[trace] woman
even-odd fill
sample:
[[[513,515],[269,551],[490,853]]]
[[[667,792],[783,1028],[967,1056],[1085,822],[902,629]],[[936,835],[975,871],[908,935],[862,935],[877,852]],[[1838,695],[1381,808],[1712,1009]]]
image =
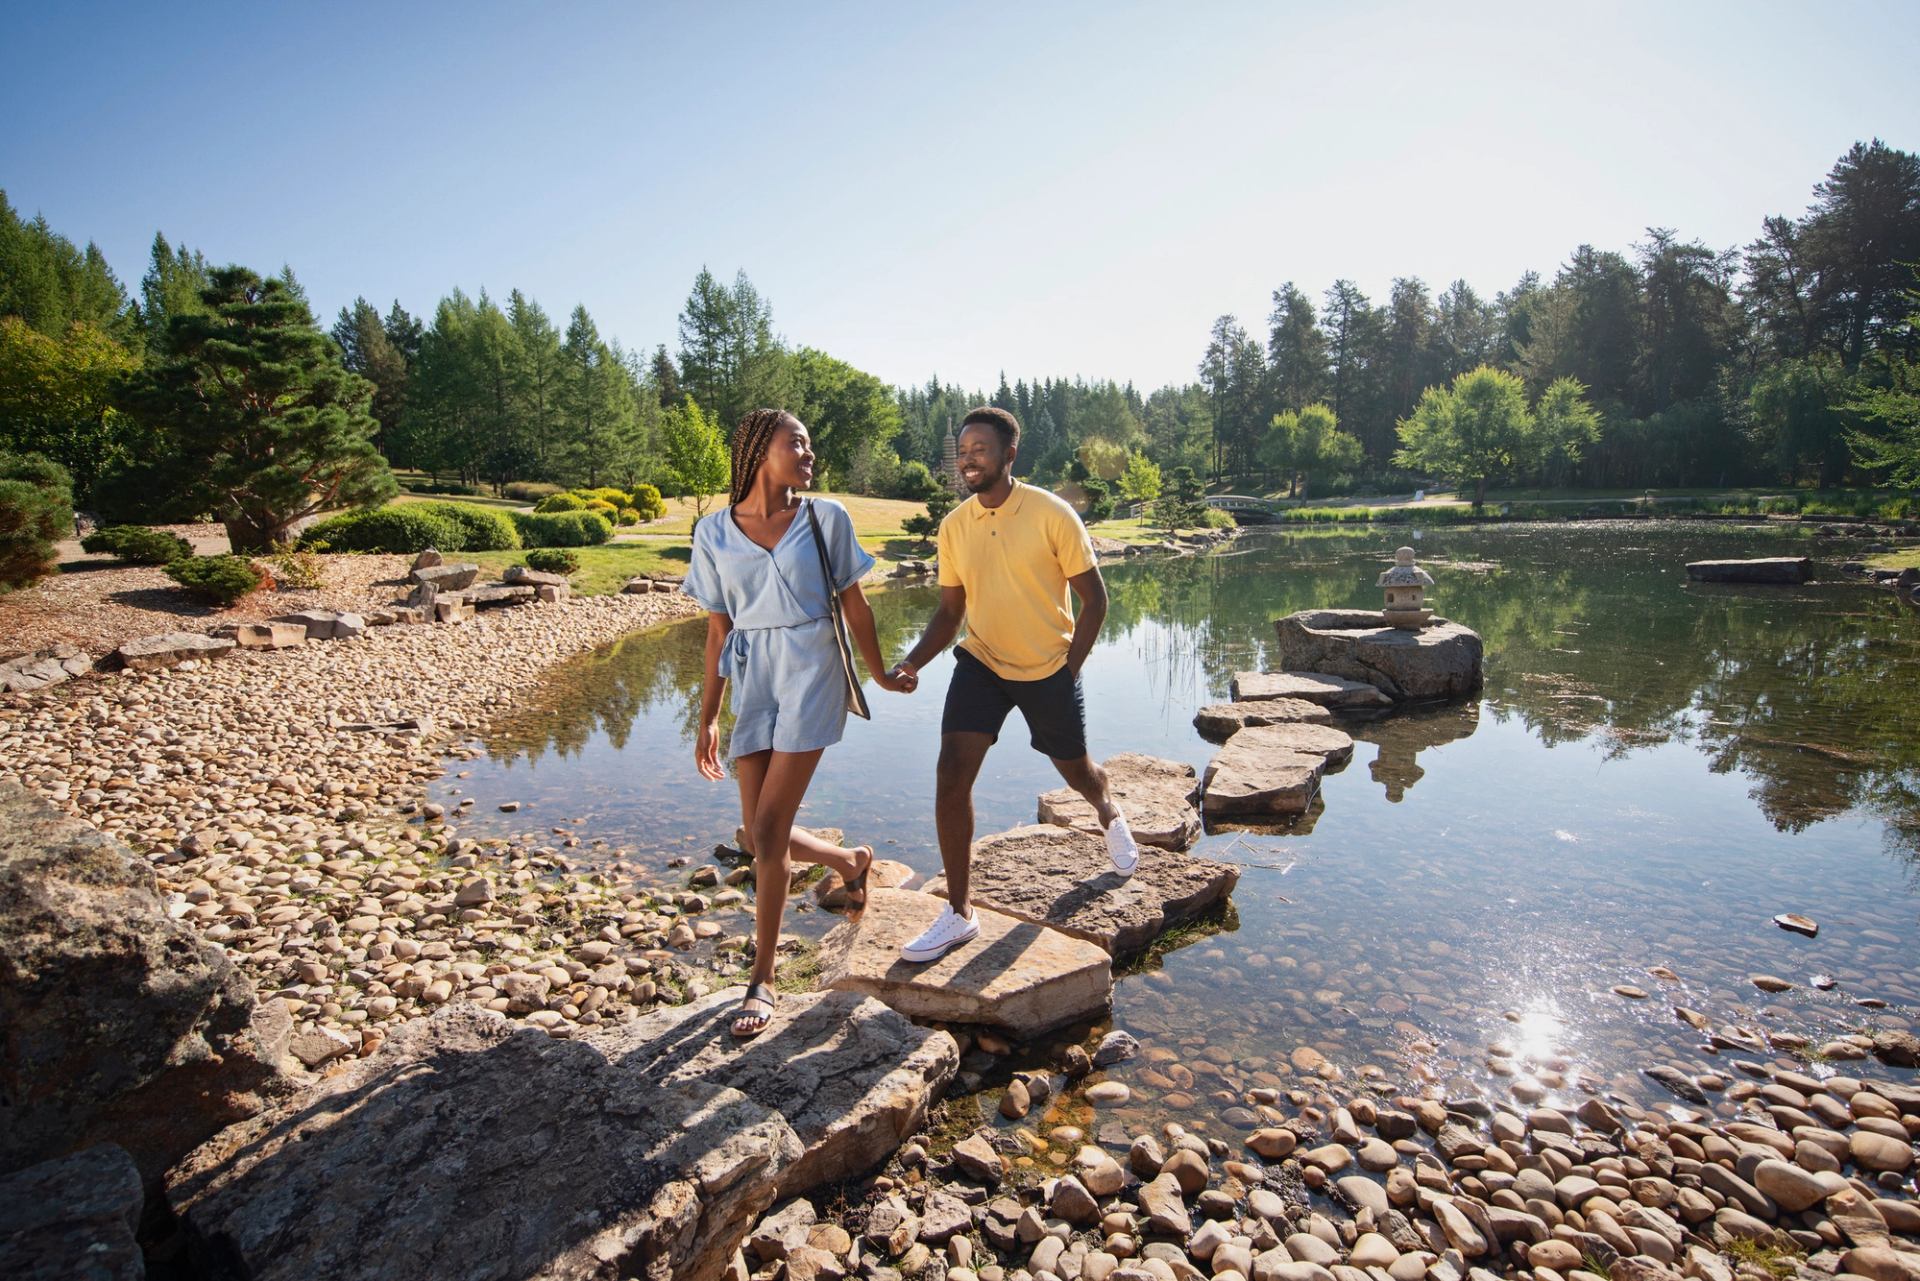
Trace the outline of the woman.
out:
[[[848,629],[877,685],[906,693],[914,681],[887,675],[872,615],[858,582],[875,562],[856,539],[850,514],[838,502],[801,498],[813,478],[814,456],[806,427],[790,413],[763,408],[746,416],[733,434],[730,506],[696,523],[685,591],[709,611],[697,765],[704,778],[721,780],[718,716],[722,689],[731,680],[734,723],[730,748],[740,792],[743,822],[756,863],[756,919],[754,964],[748,993],[733,1027],[735,1037],[752,1038],[765,1028],[773,1013],[775,957],[793,860],[823,864],[842,875],[852,904],[862,906],[875,850],[834,846],[792,826],[822,752],[842,738],[846,717],[845,679],[830,611],[830,592],[839,593]],[[832,582],[825,582],[819,547],[824,544]]]

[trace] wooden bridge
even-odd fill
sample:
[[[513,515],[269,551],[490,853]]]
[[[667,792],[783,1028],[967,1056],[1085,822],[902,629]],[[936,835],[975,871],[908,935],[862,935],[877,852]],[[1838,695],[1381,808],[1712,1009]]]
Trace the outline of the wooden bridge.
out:
[[[1273,523],[1277,518],[1278,507],[1271,500],[1243,495],[1212,495],[1203,500],[1208,508],[1227,512],[1241,525]]]

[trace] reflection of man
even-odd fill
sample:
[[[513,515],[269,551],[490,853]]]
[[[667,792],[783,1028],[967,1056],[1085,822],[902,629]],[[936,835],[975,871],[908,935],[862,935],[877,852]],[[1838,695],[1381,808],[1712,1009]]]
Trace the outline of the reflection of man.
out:
[[[954,640],[964,618],[968,635],[959,647],[945,705],[937,776],[936,819],[948,891],[948,905],[927,932],[901,949],[904,960],[927,963],[978,936],[979,928],[969,900],[970,855],[974,829],[972,789],[985,756],[1013,708],[1022,711],[1033,747],[1049,757],[1063,778],[1093,806],[1103,827],[1112,864],[1124,875],[1133,874],[1139,850],[1108,790],[1105,772],[1087,755],[1080,671],[1106,617],[1107,595],[1085,527],[1070,506],[1052,494],[1012,478],[1020,431],[1013,414],[985,406],[967,414],[958,443],[959,471],[974,495],[944,518],[938,536],[940,603],[920,642],[894,672],[909,678]],[[1068,589],[1082,605],[1076,622]]]

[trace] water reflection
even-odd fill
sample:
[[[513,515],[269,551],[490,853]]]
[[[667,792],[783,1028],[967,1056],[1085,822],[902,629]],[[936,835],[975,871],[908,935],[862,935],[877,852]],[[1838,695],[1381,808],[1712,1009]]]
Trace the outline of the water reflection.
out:
[[[1297,1077],[1291,1051],[1306,1045],[1347,1073],[1530,1093],[1602,1088],[1647,1098],[1637,1070],[1662,1060],[1704,1064],[1700,1033],[1672,1017],[1674,1004],[1709,1011],[1716,1022],[1824,1037],[1910,1020],[1920,993],[1913,854],[1920,846],[1920,726],[1911,695],[1920,666],[1920,619],[1891,593],[1825,580],[1794,588],[1688,587],[1686,559],[1783,553],[1780,531],[1638,524],[1439,531],[1421,540],[1437,610],[1479,629],[1487,644],[1487,683],[1480,702],[1352,723],[1357,761],[1327,778],[1315,810],[1281,832],[1208,834],[1200,851],[1243,863],[1234,929],[1170,954],[1118,986],[1115,1020],[1192,1056],[1214,1055],[1220,1082]],[[462,792],[479,798],[473,832],[588,819],[582,830],[660,859],[728,838],[738,817],[732,785],[701,783],[691,768],[703,635],[697,624],[633,638],[574,664],[491,735]],[[1394,538],[1370,533],[1270,531],[1222,557],[1132,561],[1109,569],[1110,620],[1085,673],[1094,754],[1136,749],[1204,766],[1212,750],[1190,725],[1196,707],[1225,699],[1232,672],[1272,667],[1272,617],[1301,608],[1373,606]],[[943,672],[938,663],[912,699],[872,692],[876,716],[825,757],[804,822],[836,826],[927,873],[939,864],[930,818]],[[976,797],[982,833],[1032,820],[1036,795],[1058,783],[1015,726],[987,761]],[[914,640],[936,593],[914,586],[874,598],[883,644],[897,654]],[[1785,934],[1770,923],[1783,910],[1821,920],[1818,940]],[[1767,997],[1746,981],[1756,971],[1785,975],[1796,988]],[[505,798],[527,805],[517,819],[490,813]],[[795,927],[816,934],[832,920],[812,912]],[[1839,560],[1850,546],[1825,539],[1816,550]],[[1837,981],[1824,993],[1804,981],[1818,971]],[[1143,1087],[1142,1109],[1166,1104]]]

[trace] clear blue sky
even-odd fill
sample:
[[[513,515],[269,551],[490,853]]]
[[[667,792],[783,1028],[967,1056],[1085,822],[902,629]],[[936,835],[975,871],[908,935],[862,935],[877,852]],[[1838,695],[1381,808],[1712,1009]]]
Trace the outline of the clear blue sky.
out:
[[[325,319],[357,294],[426,314],[449,288],[528,291],[558,317],[583,301],[605,332],[631,346],[676,345],[675,317],[697,268],[744,269],[772,302],[779,331],[900,383],[942,377],[989,389],[999,373],[1130,378],[1143,388],[1191,379],[1213,317],[1230,311],[1262,333],[1272,290],[1290,278],[1316,297],[1339,275],[1381,299],[1392,276],[1418,274],[1437,289],[1460,276],[1490,297],[1531,267],[1550,275],[1579,242],[1626,250],[1652,224],[1725,248],[1751,241],[1764,214],[1803,211],[1812,186],[1855,139],[1920,148],[1920,4],[1641,4],[1091,4],[874,5],[477,3],[9,5],[0,182],[17,208],[102,249],[128,286],[137,286],[155,229],[220,261],[293,266]]]

